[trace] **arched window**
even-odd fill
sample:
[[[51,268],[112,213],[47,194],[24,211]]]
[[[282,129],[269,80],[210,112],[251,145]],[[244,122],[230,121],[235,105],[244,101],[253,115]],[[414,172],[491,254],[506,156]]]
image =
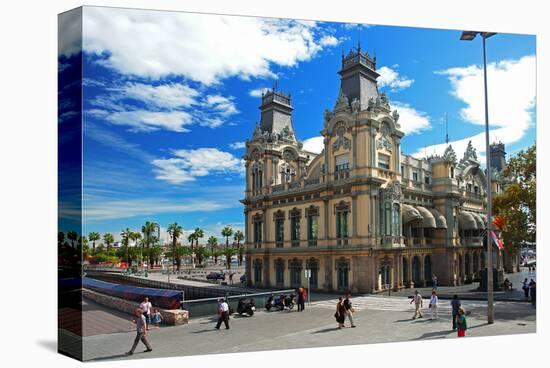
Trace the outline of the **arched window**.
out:
[[[289,261],[290,279],[290,286],[293,288],[297,288],[302,286],[301,284],[302,262],[302,261],[295,258],[293,260]]]
[[[309,286],[312,290],[316,290],[318,287],[318,278],[319,264],[318,260],[314,258],[310,258],[306,263],[306,268],[310,270],[311,270],[311,276],[309,282]]]
[[[349,272],[350,268],[349,261],[343,258],[340,258],[337,262],[336,268],[337,270],[337,284],[338,290],[345,291],[348,289],[349,283]]]

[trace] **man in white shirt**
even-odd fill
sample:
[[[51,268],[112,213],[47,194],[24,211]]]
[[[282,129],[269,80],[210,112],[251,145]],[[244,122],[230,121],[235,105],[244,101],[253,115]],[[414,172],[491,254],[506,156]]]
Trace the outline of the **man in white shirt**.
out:
[[[218,310],[218,320],[215,328],[218,329],[220,328],[222,322],[222,320],[225,325],[226,329],[229,329],[229,307],[227,303],[224,299],[225,298],[221,298],[219,299]]]
[[[415,294],[412,299],[410,303],[411,305],[414,301],[415,305],[415,313],[413,317],[413,319],[419,318],[423,318],[422,317],[421,309],[423,305],[422,298],[422,297],[420,294],[417,290],[415,290]]]
[[[143,315],[146,319],[147,323],[147,330],[149,329],[149,325],[151,322],[152,303],[148,301],[150,300],[146,296],[143,301],[140,305],[139,307],[141,310]]]
[[[435,315],[436,320],[438,317],[438,297],[435,290],[433,290],[432,293],[430,300],[429,306],[430,310],[430,319],[433,319]]]

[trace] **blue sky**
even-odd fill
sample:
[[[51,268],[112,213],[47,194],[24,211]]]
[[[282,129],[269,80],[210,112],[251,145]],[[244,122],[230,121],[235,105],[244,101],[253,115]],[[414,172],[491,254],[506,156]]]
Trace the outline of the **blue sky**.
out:
[[[445,114],[448,118],[450,140],[460,158],[470,138],[483,159],[482,58],[481,39],[465,42],[459,40],[459,31],[266,19],[105,8],[84,8],[84,91],[84,234],[93,231],[119,233],[126,226],[137,230],[146,220],[158,222],[164,227],[178,221],[186,230],[198,227],[217,236],[224,225],[244,229],[243,207],[238,201],[244,196],[243,142],[251,136],[255,123],[259,118],[260,90],[275,85],[292,95],[294,126],[298,137],[309,149],[318,150],[323,110],[334,106],[339,86],[339,71],[342,48],[346,53],[360,41],[362,49],[376,55],[380,90],[388,94],[391,105],[399,111],[402,128],[407,134],[402,142],[402,152],[418,156],[443,152],[445,135]],[[492,126],[492,140],[502,140],[511,154],[535,142],[535,36],[499,34],[488,40],[490,117]],[[69,39],[61,48],[61,61],[75,53]]]

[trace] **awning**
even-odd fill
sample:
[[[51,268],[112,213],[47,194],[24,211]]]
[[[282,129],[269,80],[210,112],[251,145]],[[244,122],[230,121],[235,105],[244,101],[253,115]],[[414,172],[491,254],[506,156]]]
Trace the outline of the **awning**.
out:
[[[427,228],[436,228],[436,222],[435,218],[429,210],[424,207],[420,206],[416,206],[415,208],[416,208],[422,217],[422,222],[420,226],[418,227]]]
[[[413,207],[411,205],[403,204],[402,205],[402,210],[403,224],[406,224],[410,222],[423,219],[422,215]]]
[[[459,225],[462,230],[474,230],[478,228],[477,226],[477,222],[472,215],[472,213],[464,211],[462,211],[458,213],[459,219]]]
[[[471,212],[470,214],[472,215],[476,222],[478,230],[479,229],[484,229],[485,227],[485,222],[484,218],[480,215],[476,213]]]
[[[431,212],[435,219],[437,228],[446,229],[447,227],[446,220],[444,216],[438,211],[435,209],[429,208],[427,209]]]

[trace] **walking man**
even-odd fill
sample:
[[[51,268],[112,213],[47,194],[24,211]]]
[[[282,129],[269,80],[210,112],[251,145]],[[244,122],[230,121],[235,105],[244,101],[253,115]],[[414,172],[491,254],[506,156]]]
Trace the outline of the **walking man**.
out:
[[[306,292],[305,288],[301,287],[298,290],[298,302],[297,300],[298,307],[298,311],[303,311],[305,308],[305,304]]]
[[[146,318],[147,325],[147,329],[149,329],[149,325],[151,322],[152,307],[152,303],[148,301],[150,300],[146,296],[143,301],[139,306],[142,311],[143,316]]]
[[[536,283],[532,278],[529,284],[529,291],[531,298],[531,304],[534,306],[536,306]]]
[[[414,301],[415,307],[415,313],[413,317],[413,319],[419,318],[423,318],[422,317],[421,309],[423,305],[422,297],[418,291],[419,290],[415,290],[415,293],[410,303],[411,305]]]
[[[522,288],[524,292],[525,301],[529,299],[529,283],[527,278],[525,278],[523,282],[523,284]]]
[[[216,325],[215,328],[219,330],[222,322],[225,324],[226,329],[229,329],[229,307],[227,303],[224,298],[220,298],[219,300],[218,309],[218,320]]]
[[[136,318],[135,320],[132,320],[132,322],[136,323],[136,331],[137,333],[131,350],[125,354],[129,356],[133,354],[140,340],[146,346],[146,350],[143,352],[151,352],[152,349],[146,337],[147,331],[147,324],[146,319],[142,312],[139,308],[134,311]]]
[[[434,320],[434,315],[437,320],[438,316],[438,297],[435,290],[433,290],[432,293],[429,304],[430,314],[430,319]]]
[[[456,294],[455,293],[451,302],[452,312],[452,320],[453,318],[452,326],[453,330],[457,330],[457,322],[459,315],[459,310],[461,306],[461,303]]]
[[[351,300],[351,295],[349,292],[346,296],[346,297],[344,300],[344,306],[346,310],[346,313],[347,317],[349,320],[352,328],[354,328],[357,326],[354,324],[353,315],[354,311]]]

